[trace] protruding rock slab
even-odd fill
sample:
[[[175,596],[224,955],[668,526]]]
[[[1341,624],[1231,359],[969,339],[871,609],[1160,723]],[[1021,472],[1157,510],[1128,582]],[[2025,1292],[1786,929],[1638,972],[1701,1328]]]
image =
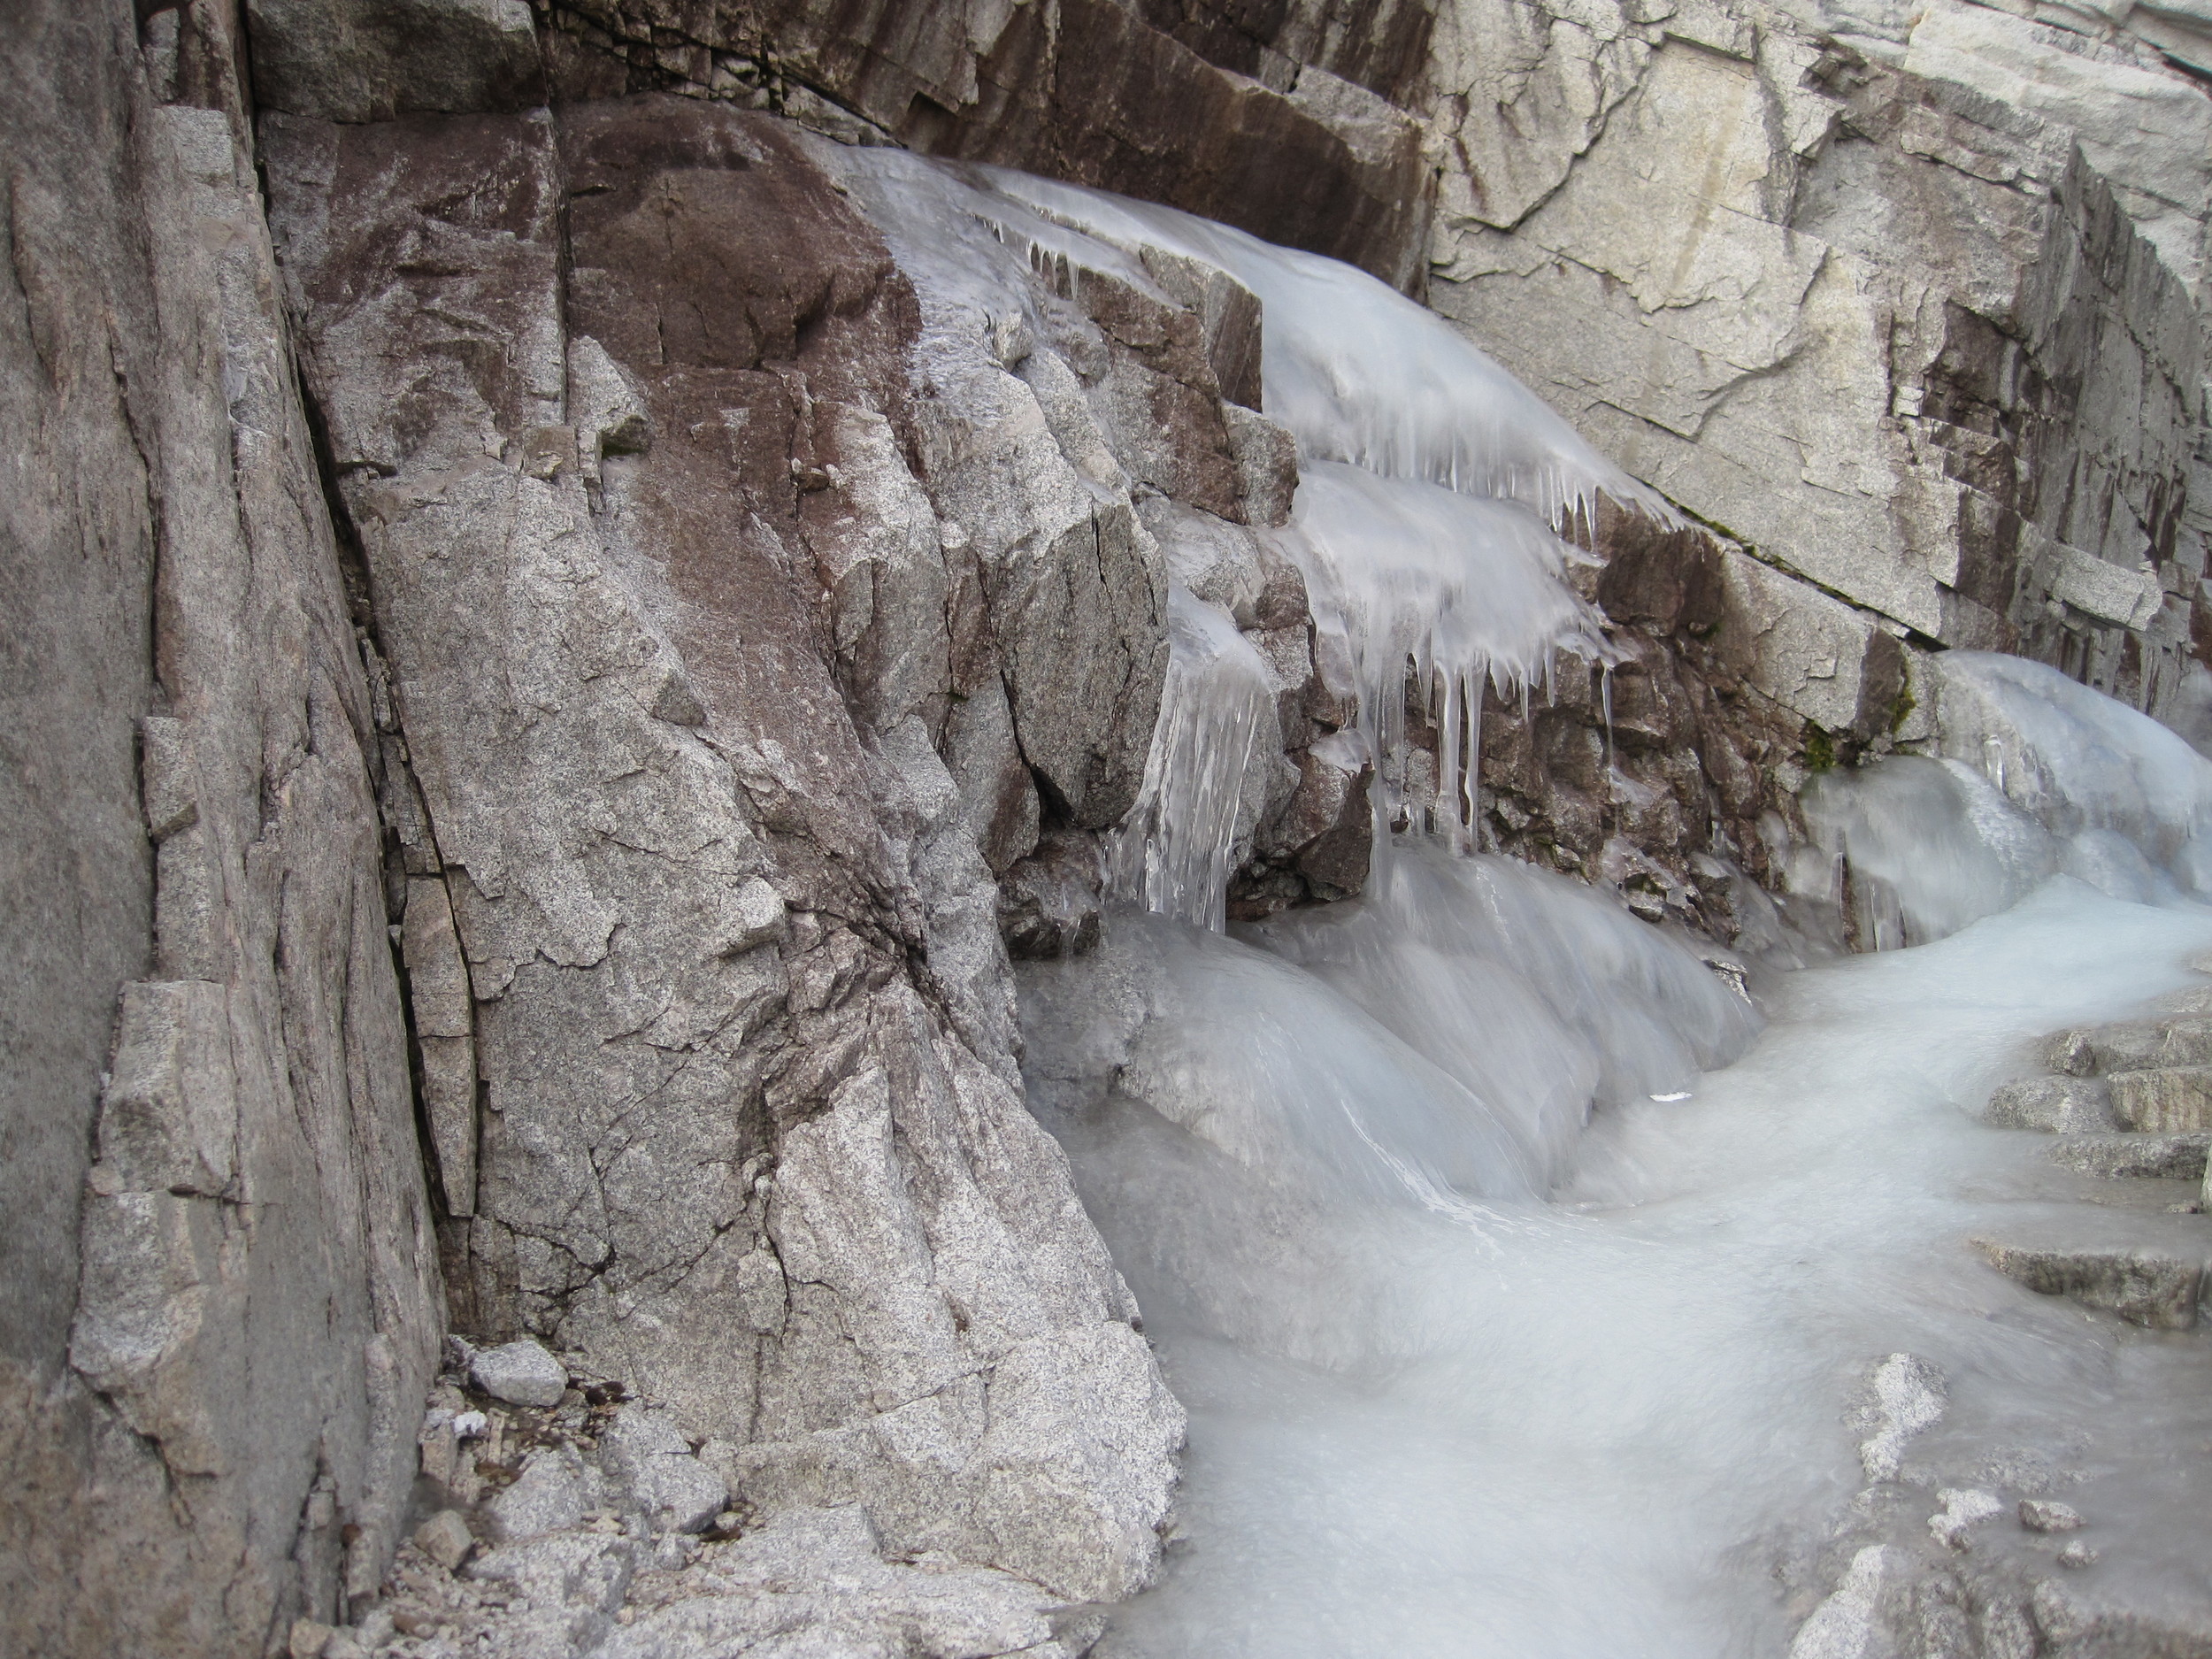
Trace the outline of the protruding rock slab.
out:
[[[1995,1126],[2070,1134],[2111,1130],[2116,1126],[2108,1088],[2102,1079],[2066,1076],[2040,1076],[2008,1082],[1993,1091],[1983,1112],[1984,1120]]]
[[[1993,1266],[2039,1294],[2068,1296],[2088,1306],[2110,1310],[2129,1323],[2155,1330],[2185,1330],[2195,1326],[2204,1270],[2203,1259],[2147,1248],[2060,1248],[2008,1244],[1985,1238],[1970,1241]]]
[[[2208,1147],[2212,1145],[2212,1133],[2139,1134],[2119,1133],[2068,1136],[2050,1147],[2051,1159],[2089,1174],[2109,1178],[2197,1180],[2206,1172]]]
[[[2112,1072],[2108,1077],[2114,1115],[2127,1129],[2154,1133],[2185,1133],[2212,1131],[2212,1065],[2158,1067]]]
[[[2170,1019],[2131,1021],[2062,1030],[2046,1041],[2042,1059],[2049,1071],[2078,1077],[2155,1068],[2212,1066],[2212,1018],[2189,1017]]]

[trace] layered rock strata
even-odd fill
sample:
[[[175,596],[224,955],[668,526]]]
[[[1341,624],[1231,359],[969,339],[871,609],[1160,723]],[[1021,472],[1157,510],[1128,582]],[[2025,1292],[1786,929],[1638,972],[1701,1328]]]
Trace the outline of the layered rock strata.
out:
[[[661,0],[553,0],[541,7],[546,88],[557,103],[662,89],[794,116],[844,138],[1011,165],[1187,208],[1276,240],[1340,257],[1407,288],[1423,281],[1431,182],[1417,123],[1399,105],[1423,65],[1431,16],[1419,0],[1371,0],[1261,10],[1055,0],[1041,4],[849,7],[726,3],[674,5]],[[373,6],[368,15],[409,45],[373,70],[358,29],[336,50],[313,51],[338,35],[328,0],[257,0],[257,15],[277,41],[300,44],[257,62],[256,86],[264,107],[347,121],[410,108],[518,108],[541,100],[537,88],[508,67],[509,42],[529,20],[519,0],[488,8]],[[392,69],[438,56],[439,34],[421,27],[419,11],[470,18],[480,73],[434,103],[420,88],[460,81],[451,68],[404,76]]]

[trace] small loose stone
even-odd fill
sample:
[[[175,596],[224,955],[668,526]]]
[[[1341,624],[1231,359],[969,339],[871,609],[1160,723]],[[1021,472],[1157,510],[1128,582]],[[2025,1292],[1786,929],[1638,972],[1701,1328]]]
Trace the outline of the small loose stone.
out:
[[[2082,1541],[2075,1540],[2066,1545],[2056,1556],[2060,1565],[2068,1568],[2083,1568],[2095,1563],[2099,1558],[2099,1551]]]
[[[2077,1530],[2085,1525],[2081,1515],[2070,1506],[2055,1501],[2024,1499],[2017,1507],[2021,1525],[2031,1531],[2044,1533],[2063,1532]]]
[[[426,1555],[449,1571],[457,1568],[474,1547],[474,1540],[461,1512],[452,1509],[440,1510],[415,1530],[414,1540]]]

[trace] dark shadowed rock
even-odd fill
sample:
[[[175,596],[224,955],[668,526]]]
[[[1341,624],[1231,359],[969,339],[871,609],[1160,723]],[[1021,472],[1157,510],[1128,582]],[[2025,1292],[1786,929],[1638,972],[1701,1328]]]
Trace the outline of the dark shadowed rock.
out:
[[[1393,103],[1417,76],[1428,13],[1416,3],[1315,10],[1273,36],[1302,55],[1293,73],[1253,79],[1232,49],[1225,69],[1181,37],[1212,45],[1218,32],[1168,22],[1108,0],[1068,0],[1056,7],[909,9],[880,1],[858,6],[726,0],[687,6],[661,0],[565,0],[552,8],[548,48],[557,98],[586,99],[663,88],[800,112],[818,104],[826,127],[859,138],[872,132],[926,152],[1006,165],[1187,209],[1286,244],[1340,257],[1413,292],[1425,281],[1430,181],[1417,124]]]
[[[1079,832],[1053,831],[1041,837],[1036,852],[1014,864],[1002,882],[997,916],[1010,956],[1024,959],[1055,959],[1094,949],[1098,941],[1102,902],[1103,860],[1095,837]]]
[[[375,120],[406,112],[512,110],[543,102],[546,89],[531,11],[525,0],[245,0],[252,43],[253,89],[258,108],[349,121]]]

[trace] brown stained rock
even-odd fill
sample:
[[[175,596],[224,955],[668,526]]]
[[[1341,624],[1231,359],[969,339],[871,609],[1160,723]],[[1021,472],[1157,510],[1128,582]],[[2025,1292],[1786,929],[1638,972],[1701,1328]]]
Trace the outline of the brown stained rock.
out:
[[[1422,0],[1301,0],[1296,4],[1249,4],[1217,0],[1142,0],[1135,7],[1151,26],[1171,35],[1212,63],[1285,91],[1296,83],[1302,65],[1311,65],[1395,103],[1406,104],[1417,88],[1434,19],[1432,7]]]
[[[1640,903],[1671,911],[1716,937],[1733,940],[1751,918],[1741,912],[1737,871],[1773,889],[1782,885],[1778,849],[1801,821],[1793,791],[1802,774],[1809,727],[1805,715],[1779,699],[1763,670],[1740,646],[1753,626],[1728,579],[1729,562],[1743,557],[1696,526],[1671,530],[1601,501],[1594,529],[1599,567],[1573,573],[1610,618],[1617,660],[1609,669],[1563,652],[1549,683],[1524,701],[1485,689],[1479,833],[1482,846],[1589,876],[1627,860],[1651,878]],[[1409,707],[1409,730],[1427,732],[1426,711]]]
[[[998,163],[1187,209],[1282,242],[1347,259],[1409,291],[1425,280],[1430,183],[1417,124],[1390,103],[1417,72],[1427,14],[1415,4],[1322,11],[1280,37],[1324,65],[1297,96],[1287,77],[1279,88],[1216,65],[1187,43],[1112,0],[1066,0],[1048,20],[1040,7],[984,11],[962,5],[913,11],[879,1],[856,7],[734,0],[680,7],[668,0],[569,4],[552,7],[548,52],[557,99],[591,99],[663,88],[798,109],[820,104],[826,125],[870,128],[923,152]]]
[[[253,90],[258,108],[352,122],[376,120],[405,112],[510,111],[543,103],[546,89],[530,8],[520,0],[246,0],[252,42]]]
[[[1271,835],[1320,899],[1353,896],[1364,887],[1372,849],[1372,815],[1369,795],[1374,768],[1363,757],[1317,744],[1299,755],[1299,787]]]

